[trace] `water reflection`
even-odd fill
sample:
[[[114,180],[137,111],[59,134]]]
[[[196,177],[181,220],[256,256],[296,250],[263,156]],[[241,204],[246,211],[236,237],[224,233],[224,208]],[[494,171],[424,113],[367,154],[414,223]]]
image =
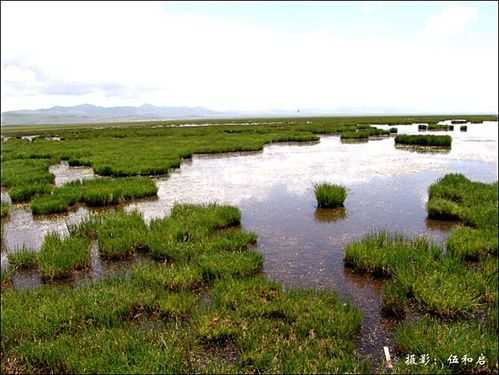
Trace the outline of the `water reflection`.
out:
[[[343,208],[331,209],[317,208],[314,213],[314,217],[316,222],[324,222],[328,223],[343,219],[346,217],[346,210]]]
[[[53,165],[49,167],[49,172],[55,176],[55,185],[60,186],[66,183],[74,181],[82,181],[86,179],[91,179],[95,178],[95,174],[92,168],[86,167],[70,167],[66,161],[61,161],[59,164]]]

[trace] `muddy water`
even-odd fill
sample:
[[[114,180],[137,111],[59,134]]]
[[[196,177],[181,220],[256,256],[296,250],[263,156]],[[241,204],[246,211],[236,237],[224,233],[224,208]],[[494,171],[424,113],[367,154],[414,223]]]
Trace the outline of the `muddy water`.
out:
[[[174,202],[201,203],[215,201],[236,205],[241,209],[244,228],[258,233],[258,248],[265,256],[264,272],[273,279],[281,281],[288,287],[312,287],[333,289],[362,309],[364,319],[359,348],[360,352],[378,359],[382,357],[382,345],[393,347],[386,327],[391,323],[380,317],[381,297],[381,283],[353,274],[343,266],[343,249],[347,243],[371,231],[379,229],[426,235],[438,242],[445,240],[452,225],[426,219],[427,187],[439,177],[451,172],[461,172],[473,180],[492,181],[497,180],[497,123],[471,124],[466,132],[460,132],[458,125],[453,132],[431,132],[431,134],[451,134],[453,138],[452,150],[444,153],[423,153],[394,147],[393,137],[370,141],[366,144],[342,144],[337,136],[323,136],[319,143],[303,145],[289,144],[271,144],[261,152],[212,155],[196,155],[166,179],[157,180],[159,199],[130,204],[126,210],[138,209],[147,220],[167,215]],[[65,222],[79,220],[89,212],[84,207],[68,215],[34,220],[28,210],[15,209],[4,226],[4,243],[10,251],[27,243],[33,248],[39,248],[44,233],[50,230],[65,231]],[[312,184],[321,180],[346,185],[348,192],[344,210],[316,210]],[[398,126],[399,133],[418,133],[417,126]]]

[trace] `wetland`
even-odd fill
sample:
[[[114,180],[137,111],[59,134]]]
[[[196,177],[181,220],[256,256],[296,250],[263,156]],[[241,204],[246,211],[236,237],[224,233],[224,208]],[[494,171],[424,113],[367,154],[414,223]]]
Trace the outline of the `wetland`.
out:
[[[445,126],[456,120],[444,116],[433,118],[322,118],[237,121],[229,124],[138,124],[99,130],[84,128],[7,129],[2,147],[2,347],[2,369],[85,373],[100,370],[127,372],[420,372],[424,368],[405,366],[406,355],[429,353],[434,361],[429,372],[497,371],[497,319],[497,163],[497,119],[469,117],[467,132]],[[344,188],[338,209],[318,207],[313,187],[320,183],[337,184]],[[452,367],[445,361],[452,351],[487,356],[486,367]],[[443,150],[430,144],[396,147],[396,137],[452,137],[452,146]],[[387,367],[382,347],[388,346],[396,368]],[[439,123],[429,135],[418,125]],[[90,345],[90,357],[75,349],[84,344]],[[437,332],[445,341],[436,346],[432,332]],[[418,265],[416,270],[405,267],[409,263]],[[128,347],[125,358],[118,353]],[[106,356],[115,360],[105,365]],[[57,143],[46,138],[59,137]]]

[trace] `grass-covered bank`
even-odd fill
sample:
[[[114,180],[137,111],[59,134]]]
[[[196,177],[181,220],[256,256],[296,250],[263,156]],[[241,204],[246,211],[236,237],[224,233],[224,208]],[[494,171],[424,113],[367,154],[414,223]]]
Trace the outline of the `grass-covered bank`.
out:
[[[213,205],[200,206],[175,205],[170,217],[153,221],[147,226],[138,214],[120,212],[92,217],[77,225],[69,226],[69,237],[47,236],[42,249],[36,256],[28,252],[11,257],[17,267],[38,267],[48,278],[42,287],[29,290],[2,289],[1,310],[1,331],[2,373],[9,369],[23,372],[122,373],[233,373],[248,372],[297,373],[368,373],[368,365],[355,357],[355,338],[360,329],[361,315],[357,309],[326,291],[286,289],[260,275],[262,256],[250,248],[257,237],[240,229],[240,211],[233,207]],[[52,278],[70,276],[72,270],[88,267],[89,241],[96,241],[100,256],[111,260],[139,252],[150,258],[126,273],[107,277],[98,281],[81,283],[73,288],[51,282]]]
[[[83,203],[89,206],[102,206],[111,205],[134,199],[156,196],[157,188],[154,182],[150,178],[144,177],[127,177],[129,178],[106,179],[87,180],[82,182],[78,181],[68,183],[60,187],[54,188],[50,194],[45,194],[33,199],[31,203],[32,212],[35,214],[47,214],[67,211],[73,205],[77,203]]]
[[[497,242],[498,224],[498,198],[497,183],[489,184],[473,182],[461,175],[449,174],[429,187],[428,213],[430,217],[448,220],[460,220],[464,224],[452,231],[447,242],[440,247],[421,237],[410,237],[385,232],[373,233],[348,245],[345,250],[345,264],[360,273],[366,273],[386,279],[383,297],[383,312],[388,316],[401,320],[394,332],[396,348],[402,358],[393,369],[394,373],[498,372],[497,316],[498,306],[498,246]],[[406,363],[404,359],[411,355],[419,359],[423,354],[432,359],[427,363]],[[458,362],[450,363],[449,357],[457,355]],[[410,312],[416,319],[402,320]],[[461,361],[465,355],[473,361]],[[477,360],[483,357],[484,361]]]

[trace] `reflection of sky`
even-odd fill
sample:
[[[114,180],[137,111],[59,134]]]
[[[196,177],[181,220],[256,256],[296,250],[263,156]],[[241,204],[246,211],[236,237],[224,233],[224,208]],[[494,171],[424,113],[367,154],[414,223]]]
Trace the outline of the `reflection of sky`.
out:
[[[276,185],[284,185],[288,192],[300,195],[311,192],[314,182],[328,181],[349,186],[366,183],[374,177],[390,177],[407,174],[412,174],[427,170],[449,173],[457,170],[456,161],[471,161],[497,163],[497,122],[484,125],[477,124],[469,125],[468,132],[445,132],[453,136],[453,147],[450,153],[421,153],[395,149],[393,137],[356,144],[342,144],[337,136],[323,136],[319,144],[305,145],[275,144],[266,146],[262,152],[245,154],[241,153],[226,155],[195,155],[191,163],[183,163],[179,172],[174,173],[167,179],[159,182],[159,201],[132,204],[131,207],[139,209],[147,217],[164,216],[175,201],[200,203],[212,200],[238,205],[245,201],[263,201],[267,199],[272,187]],[[399,126],[400,133],[417,133],[417,125]],[[420,196],[424,203],[426,199],[426,190],[422,190]],[[490,180],[495,176],[489,175],[484,178]],[[440,134],[443,132],[432,132],[432,134]]]
[[[55,176],[55,185],[60,186],[66,183],[79,180],[87,179],[91,179],[95,177],[93,169],[88,167],[69,167],[68,163],[64,161],[60,163],[49,167],[49,172]]]

